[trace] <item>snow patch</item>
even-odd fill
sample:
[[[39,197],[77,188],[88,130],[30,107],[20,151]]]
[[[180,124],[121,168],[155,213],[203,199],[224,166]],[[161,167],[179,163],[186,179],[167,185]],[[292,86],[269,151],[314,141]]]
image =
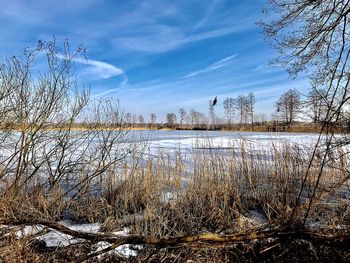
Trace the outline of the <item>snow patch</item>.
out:
[[[118,236],[128,236],[130,233],[130,229],[126,227],[124,227],[123,230],[117,231],[112,233],[115,235]]]
[[[45,242],[46,247],[63,247],[85,241],[83,239],[79,239],[55,230],[50,229],[50,231],[35,238]],[[87,224],[75,224],[71,221],[67,220],[58,222],[72,230],[80,232],[94,233],[98,233],[101,229],[101,225],[99,223]],[[112,254],[115,253],[123,257],[133,257],[137,255],[137,250],[143,249],[143,246],[138,246],[127,244],[119,246],[106,253]],[[37,234],[45,228],[40,225],[35,225],[33,226],[25,226],[20,230],[15,233],[17,238],[21,238],[29,235],[33,235]],[[93,245],[93,250],[92,248],[91,254],[102,250],[107,248],[112,245],[104,240]],[[122,230],[113,232],[114,235],[119,236],[128,236],[130,233],[130,229],[125,227]]]
[[[119,246],[112,250],[102,254],[97,257],[100,258],[105,254],[108,253],[109,255],[116,254],[120,255],[120,256],[128,258],[137,256],[137,250],[142,248],[141,246],[132,246],[128,244],[126,244]],[[90,254],[92,254],[103,250],[110,247],[112,245],[109,243],[104,241],[100,241],[93,246],[94,249],[92,250]],[[134,249],[132,249],[132,247],[136,248]]]
[[[36,225],[34,226],[25,226],[20,230],[16,231],[16,233],[15,234],[17,239],[30,235],[34,235],[38,233],[43,230],[43,227],[40,225]]]

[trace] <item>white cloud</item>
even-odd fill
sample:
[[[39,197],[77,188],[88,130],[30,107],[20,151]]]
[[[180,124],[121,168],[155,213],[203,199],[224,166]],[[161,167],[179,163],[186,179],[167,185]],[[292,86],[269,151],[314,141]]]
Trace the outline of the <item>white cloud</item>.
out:
[[[197,12],[203,15],[199,21],[194,21],[195,15],[187,16],[182,8],[188,8],[184,3],[173,6],[171,5],[165,6],[158,3],[148,4],[147,7],[142,6],[131,13],[128,17],[118,18],[118,23],[114,24],[108,24],[108,31],[113,30],[113,37],[111,41],[114,46],[122,50],[135,51],[149,53],[162,53],[177,49],[190,43],[221,37],[249,30],[257,27],[255,23],[258,18],[254,15],[243,15],[236,9],[223,10],[224,6],[220,4],[221,0],[213,0],[212,4],[204,4],[199,7]],[[106,27],[104,27],[97,32],[106,31]],[[167,23],[167,20],[176,21],[176,23]],[[233,19],[239,21],[239,23],[232,23]]]
[[[108,63],[100,61],[87,59],[86,60],[82,59],[78,59],[80,60],[75,60],[75,61],[80,63],[89,65],[93,66],[91,69],[91,73],[92,73],[105,79],[124,74],[124,71],[120,68]]]
[[[92,66],[88,70],[90,74],[93,74],[104,79],[105,79],[124,74],[124,72],[122,69],[115,66],[111,64],[101,61],[79,58],[73,58],[72,61],[78,63],[84,64]],[[66,57],[62,54],[57,54],[57,57],[61,59],[65,59]]]
[[[188,78],[196,76],[200,74],[206,73],[223,67],[230,63],[236,56],[237,58],[237,54],[236,54],[229,56],[222,59],[210,65],[205,68],[200,70],[194,71],[186,75],[184,78]]]
[[[161,25],[155,25],[143,27],[143,33],[136,36],[117,37],[112,42],[116,45],[122,46],[124,48],[141,52],[160,53],[176,49],[190,43],[220,37],[247,30],[255,27],[254,23],[247,22],[239,25],[223,27],[224,28],[210,30],[200,33],[193,34],[185,32],[179,28]]]
[[[206,24],[208,20],[214,11],[216,7],[219,2],[219,0],[214,0],[211,4],[207,5],[207,8],[203,16],[192,29],[196,30]]]

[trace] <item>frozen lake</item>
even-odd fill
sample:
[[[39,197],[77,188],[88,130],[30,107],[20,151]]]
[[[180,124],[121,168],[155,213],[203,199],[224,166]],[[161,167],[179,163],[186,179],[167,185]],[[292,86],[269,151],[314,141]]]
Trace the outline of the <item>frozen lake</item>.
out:
[[[163,164],[163,161],[169,161],[168,165],[180,163],[188,173],[193,171],[198,162],[208,157],[216,162],[231,160],[232,161],[246,157],[253,161],[264,161],[268,163],[289,153],[304,162],[312,152],[314,146],[318,139],[319,134],[291,133],[245,132],[176,130],[145,130],[141,131],[133,130],[125,136],[123,135],[112,144],[109,158],[120,158],[115,169],[120,171],[130,164],[130,167],[145,167],[149,160],[154,160],[153,165]],[[52,137],[56,140],[51,142],[51,132],[45,132],[45,140],[36,145],[33,158],[40,164],[36,180],[47,182],[47,177],[56,178],[59,165],[65,169],[63,173],[68,183],[72,181],[75,183],[74,174],[78,174],[83,171],[90,175],[96,168],[95,164],[101,156],[99,150],[105,147],[102,135],[90,138],[79,131],[73,132],[70,147],[65,153],[62,163],[60,163],[60,149],[58,137]],[[5,146],[0,151],[0,163],[7,169],[9,177],[16,172],[17,158],[16,145],[18,138],[18,134],[12,134],[7,140]],[[48,149],[55,149],[47,160]],[[32,172],[33,166],[28,166],[28,172]],[[211,161],[204,164],[211,165]]]
[[[284,152],[293,154],[298,157],[304,160],[308,160],[312,154],[319,138],[319,133],[275,132],[251,132],[229,131],[204,131],[182,130],[147,130],[145,131],[132,131],[131,136],[132,140],[138,142],[144,142],[145,147],[142,148],[142,159],[146,160],[151,158],[155,159],[162,155],[173,161],[180,157],[186,163],[193,161],[195,155],[209,155],[219,157],[230,157],[241,158],[243,150],[252,159],[272,161],[276,155]],[[348,135],[335,134],[330,147],[330,153],[334,158],[340,154],[344,157],[349,157],[350,148]],[[324,153],[325,147],[325,135],[322,135],[318,147],[317,153],[320,154]]]
[[[249,132],[210,131],[160,130],[155,130],[151,131],[133,131],[132,137],[136,140],[144,141],[147,145],[145,153],[152,155],[157,155],[161,150],[168,153],[175,152],[182,154],[191,153],[198,151],[224,152],[226,151],[239,150],[242,145],[244,145],[246,149],[258,152],[269,150],[273,147],[278,148],[287,144],[308,150],[315,145],[318,138],[318,134],[290,133]]]
[[[145,131],[132,131],[135,138],[140,137],[146,138],[149,141],[153,142],[155,141],[160,142],[164,145],[177,143],[190,145],[196,140],[200,138],[206,139],[210,139],[216,141],[218,139],[233,140],[242,140],[242,139],[258,141],[287,141],[300,143],[305,142],[311,142],[316,140],[319,134],[301,133],[269,132],[251,132],[229,131],[205,131],[183,130],[147,130]]]

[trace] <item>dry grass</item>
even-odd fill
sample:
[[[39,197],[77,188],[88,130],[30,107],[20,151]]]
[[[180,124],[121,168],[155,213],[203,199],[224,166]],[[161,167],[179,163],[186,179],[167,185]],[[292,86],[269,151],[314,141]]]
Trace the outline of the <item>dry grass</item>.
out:
[[[158,237],[172,237],[206,232],[223,233],[235,233],[267,227],[285,226],[287,224],[300,224],[307,208],[308,200],[319,171],[319,159],[314,162],[302,194],[302,202],[297,204],[296,200],[307,168],[309,157],[300,148],[284,145],[263,151],[257,151],[248,144],[233,145],[230,154],[223,154],[219,151],[208,150],[207,155],[199,151],[187,156],[191,161],[187,162],[178,154],[174,161],[165,153],[160,151],[157,158],[151,158],[142,166],[130,163],[117,171],[91,181],[84,194],[75,199],[67,198],[59,187],[48,193],[44,187],[34,187],[29,191],[15,197],[8,194],[0,197],[0,219],[38,218],[56,221],[67,218],[80,222],[101,222],[104,231],[110,231],[126,227],[130,228],[133,234],[146,235]],[[338,182],[346,182],[349,175],[344,171],[349,165],[349,160],[343,156],[339,160],[328,163],[323,172],[317,197],[312,205],[309,227],[319,224],[321,231],[350,223],[350,211],[349,202],[339,192],[344,190],[345,185]],[[247,260],[256,258],[255,251],[268,249],[271,244],[262,242],[260,247],[256,244],[243,243],[222,247],[173,248],[168,250],[154,251],[149,247],[140,253],[138,259],[156,262],[163,257],[168,262],[190,259],[200,262],[227,262],[237,259]],[[0,255],[7,263],[17,258],[18,260],[41,261],[43,253],[48,253],[52,257],[58,253],[64,253],[69,258],[68,248],[42,252],[35,247],[28,245],[33,239],[28,237],[20,239],[13,238],[2,242]],[[104,190],[98,195],[90,193],[96,183]],[[287,249],[282,240],[273,253]],[[224,254],[218,258],[211,256],[219,252]],[[260,215],[261,219],[254,218],[254,213]],[[292,209],[296,209],[293,218],[291,216]],[[299,241],[293,245],[303,247]],[[248,254],[243,251],[252,249]],[[81,253],[87,252],[82,247]]]

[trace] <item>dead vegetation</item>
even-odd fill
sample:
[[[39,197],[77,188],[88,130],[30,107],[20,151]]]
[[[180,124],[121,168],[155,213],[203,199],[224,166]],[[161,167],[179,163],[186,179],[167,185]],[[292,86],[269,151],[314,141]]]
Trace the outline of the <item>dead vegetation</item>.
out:
[[[5,195],[1,196],[1,205],[0,212],[2,225],[13,226],[40,225],[48,229],[54,229],[82,240],[81,247],[73,246],[50,249],[36,239],[37,235],[20,238],[8,238],[1,253],[9,260],[12,256],[11,249],[21,249],[21,253],[28,253],[28,259],[32,256],[41,260],[48,257],[60,263],[60,254],[66,261],[97,260],[155,262],[162,260],[166,262],[193,260],[197,262],[218,262],[262,260],[278,260],[307,258],[313,260],[331,258],[322,256],[327,251],[334,257],[340,259],[347,253],[349,216],[349,201],[344,195],[348,193],[345,189],[349,174],[342,172],[349,164],[349,160],[338,153],[340,160],[328,162],[306,222],[304,222],[313,186],[317,179],[320,159],[312,168],[302,195],[303,199],[301,203],[296,202],[307,166],[307,155],[300,148],[289,145],[278,145],[261,155],[247,143],[243,143],[233,148],[229,155],[217,152],[203,154],[203,151],[193,152],[189,157],[192,162],[185,162],[179,155],[174,161],[164,152],[159,152],[159,158],[151,159],[145,164],[141,166],[131,163],[117,173],[96,178],[103,190],[98,196],[87,188],[83,195],[74,199],[64,198],[64,191],[60,190],[48,191],[42,187],[14,198]],[[76,222],[98,222],[102,224],[102,233],[86,233],[72,230],[57,222],[68,217]],[[124,244],[139,245],[137,257],[126,258],[119,255],[106,253]],[[109,242],[110,246],[95,254],[91,254],[92,246],[101,241]],[[112,232],[127,226],[132,234],[125,236],[116,236]],[[22,248],[18,242],[24,242]],[[81,252],[72,253],[73,249]]]

